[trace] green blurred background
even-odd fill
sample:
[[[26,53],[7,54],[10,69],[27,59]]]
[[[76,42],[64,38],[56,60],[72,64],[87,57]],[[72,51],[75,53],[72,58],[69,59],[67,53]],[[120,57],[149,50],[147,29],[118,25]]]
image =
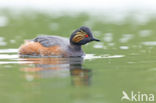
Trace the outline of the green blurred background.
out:
[[[7,9],[1,9],[0,12],[0,83],[0,102],[5,103],[47,103],[51,102],[58,103],[116,103],[127,102],[131,103],[133,101],[126,101],[128,100],[121,101],[121,97],[123,96],[122,91],[126,91],[129,96],[131,91],[151,94],[156,94],[156,87],[155,89],[156,81],[156,59],[155,52],[156,40],[155,31],[156,18],[154,14],[146,15],[141,15],[137,12],[128,12],[123,18],[117,19],[116,14],[112,15],[96,13],[93,15],[87,12],[53,12],[55,11],[48,12],[44,12],[32,10],[25,10],[19,11]],[[33,72],[25,71],[26,68],[33,68],[40,67],[47,63],[48,61],[36,63],[30,63],[26,64],[19,61],[23,59],[18,58],[17,50],[24,40],[31,39],[39,35],[56,35],[69,38],[71,33],[82,25],[87,26],[91,28],[95,37],[101,40],[99,43],[93,42],[83,46],[83,49],[87,55],[83,61],[82,66],[78,66],[81,70],[71,71],[71,61],[59,59],[60,60],[55,59],[51,61],[59,61],[59,67],[53,64],[51,65],[60,69],[45,69]],[[11,49],[16,50],[14,51],[7,52]],[[74,68],[78,68],[74,64]],[[79,73],[75,75],[71,73]]]

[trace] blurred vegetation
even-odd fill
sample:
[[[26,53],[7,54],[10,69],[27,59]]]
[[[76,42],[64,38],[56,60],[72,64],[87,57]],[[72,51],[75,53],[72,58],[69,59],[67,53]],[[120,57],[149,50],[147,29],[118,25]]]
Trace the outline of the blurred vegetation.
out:
[[[99,14],[99,18],[98,16],[92,16],[84,12],[84,13],[75,14],[63,13],[62,14],[56,13],[47,13],[31,11],[15,12],[7,10],[2,10],[4,11],[0,11],[1,16],[6,17],[7,21],[7,22],[6,26],[2,27],[0,27],[0,36],[5,38],[6,43],[8,44],[5,46],[1,46],[0,48],[17,48],[22,44],[25,39],[31,39],[39,35],[45,34],[46,35],[56,35],[63,36],[69,38],[72,31],[78,28],[83,25],[87,26],[91,28],[93,32],[97,38],[101,38],[102,42],[104,42],[103,37],[106,33],[112,33],[113,35],[113,42],[120,45],[119,39],[121,38],[123,34],[130,34],[134,35],[136,39],[133,39],[128,42],[124,45],[130,44],[139,43],[144,39],[145,40],[155,40],[155,38],[152,38],[152,36],[144,38],[140,38],[138,35],[141,30],[148,30],[152,31],[152,35],[156,33],[155,27],[156,21],[155,17],[149,18],[148,22],[144,23],[140,23],[132,16],[134,15],[127,15],[121,22],[119,21],[110,21],[113,17],[109,17],[112,18],[108,21],[108,17],[104,16],[102,18]],[[10,42],[11,40],[15,40],[16,42],[14,43]],[[114,15],[114,19],[115,19],[115,15]]]

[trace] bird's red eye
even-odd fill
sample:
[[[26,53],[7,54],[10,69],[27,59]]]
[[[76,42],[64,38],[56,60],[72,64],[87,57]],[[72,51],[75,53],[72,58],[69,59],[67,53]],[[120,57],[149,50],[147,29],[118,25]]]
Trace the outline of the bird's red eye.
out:
[[[86,35],[84,36],[87,38],[90,36]]]

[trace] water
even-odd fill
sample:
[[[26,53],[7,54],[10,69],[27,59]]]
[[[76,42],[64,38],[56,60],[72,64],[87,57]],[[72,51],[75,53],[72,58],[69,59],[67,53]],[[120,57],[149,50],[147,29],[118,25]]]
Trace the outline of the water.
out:
[[[81,13],[74,15],[63,15],[59,16],[54,13],[51,15],[39,12],[27,12],[16,15],[8,11],[1,12],[2,17],[5,18],[5,22],[0,22],[3,24],[0,28],[0,102],[5,103],[44,103],[42,102],[67,103],[121,103],[122,92],[125,91],[129,94],[131,91],[145,93],[152,93],[156,96],[155,81],[156,77],[155,73],[156,69],[156,63],[155,48],[156,44],[155,33],[155,19],[150,19],[147,23],[141,24],[132,19],[129,15],[123,20],[119,24],[106,21],[104,16],[102,20],[93,16]],[[18,56],[18,48],[25,40],[29,40],[41,34],[57,35],[65,37],[69,37],[73,30],[81,26],[82,25],[86,25],[92,28],[96,38],[100,38],[101,42],[93,42],[83,46],[83,49],[87,54],[82,58],[42,57],[44,58],[35,57],[23,58]]]

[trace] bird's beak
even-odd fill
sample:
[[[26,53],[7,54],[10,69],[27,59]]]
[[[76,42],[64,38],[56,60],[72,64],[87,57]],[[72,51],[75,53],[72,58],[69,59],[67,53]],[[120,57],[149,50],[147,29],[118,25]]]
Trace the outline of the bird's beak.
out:
[[[93,38],[92,41],[101,41],[99,39]]]

